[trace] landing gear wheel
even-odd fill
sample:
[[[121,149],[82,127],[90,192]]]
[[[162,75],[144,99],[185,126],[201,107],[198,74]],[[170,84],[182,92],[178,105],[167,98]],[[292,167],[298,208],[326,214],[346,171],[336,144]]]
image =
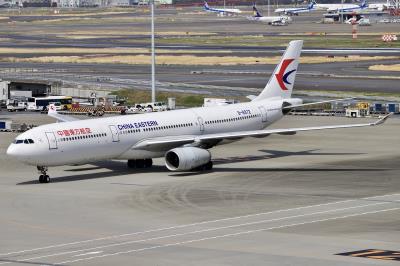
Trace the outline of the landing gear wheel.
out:
[[[149,159],[144,159],[128,160],[127,163],[128,168],[136,168],[140,169],[145,168],[151,168],[153,164],[153,160],[151,158]]]
[[[39,179],[39,183],[49,183],[51,179],[50,178],[48,174],[47,176],[47,172],[48,168],[45,166],[37,166],[37,168],[40,174]]]
[[[136,168],[136,160],[128,160],[127,163],[128,168]]]
[[[39,182],[42,183],[49,183],[51,179],[50,178],[48,175],[40,175],[39,178]]]
[[[140,169],[145,167],[145,160],[143,159],[137,159],[136,162],[136,168],[140,168]]]
[[[146,159],[145,158],[144,163],[145,168],[149,168],[152,167],[153,163],[153,160],[151,159]]]

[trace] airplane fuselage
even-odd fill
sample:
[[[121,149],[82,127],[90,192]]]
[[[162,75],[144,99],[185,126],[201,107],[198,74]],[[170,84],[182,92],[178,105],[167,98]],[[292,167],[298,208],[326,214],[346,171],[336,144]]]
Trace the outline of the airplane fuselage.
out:
[[[7,153],[18,155],[19,160],[31,165],[55,166],[69,164],[78,164],[109,159],[138,159],[162,157],[170,149],[175,147],[168,145],[157,151],[140,150],[132,147],[146,139],[171,136],[188,136],[239,131],[263,129],[282,117],[282,100],[264,100],[260,101],[214,107],[207,107],[152,113],[141,114],[102,118],[50,124],[37,127],[18,136],[17,140],[31,139],[35,143],[29,144],[25,143],[11,144]]]

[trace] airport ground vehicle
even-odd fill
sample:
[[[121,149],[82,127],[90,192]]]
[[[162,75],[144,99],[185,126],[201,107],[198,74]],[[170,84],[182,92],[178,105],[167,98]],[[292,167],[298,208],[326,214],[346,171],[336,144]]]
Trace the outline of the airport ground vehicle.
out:
[[[7,111],[11,112],[22,111],[26,111],[27,109],[27,104],[26,102],[22,102],[15,100],[7,100]]]
[[[258,96],[249,96],[250,102],[211,107],[205,107],[141,114],[83,120],[79,120],[74,117],[58,114],[54,108],[49,108],[49,116],[53,117],[62,122],[39,126],[23,133],[17,137],[7,150],[7,154],[24,163],[36,166],[40,173],[39,182],[47,183],[51,180],[47,172],[49,166],[79,164],[110,159],[128,160],[128,168],[144,168],[152,166],[152,158],[164,157],[166,167],[171,171],[211,170],[213,166],[209,149],[217,145],[227,144],[248,137],[266,137],[272,134],[291,135],[305,131],[359,127],[375,126],[383,123],[389,117],[386,116],[373,123],[351,124],[277,129],[265,129],[270,125],[279,120],[292,110],[297,108],[331,101],[304,104],[300,98],[291,98],[303,41],[291,41],[278,65],[271,76],[269,82]]]
[[[50,96],[46,97],[34,97],[28,98],[28,105],[27,110],[32,111],[38,111],[47,110],[47,106],[51,103],[55,103],[57,105],[56,108],[59,104],[61,110],[67,110],[71,109],[72,105],[72,97],[68,96]]]
[[[149,102],[147,103],[143,103],[136,105],[136,108],[143,112],[149,112],[153,111],[156,112],[161,111],[165,111],[169,108],[168,107],[164,102]]]

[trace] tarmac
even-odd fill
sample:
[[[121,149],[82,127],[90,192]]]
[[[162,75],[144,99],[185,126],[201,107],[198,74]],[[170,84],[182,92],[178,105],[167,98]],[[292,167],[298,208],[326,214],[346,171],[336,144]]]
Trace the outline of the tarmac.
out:
[[[51,167],[49,171],[53,182],[48,184],[38,184],[36,168],[18,163],[5,156],[6,148],[15,137],[16,133],[0,133],[0,206],[2,213],[0,220],[0,265],[207,265],[399,265],[398,255],[386,256],[336,255],[342,253],[372,249],[369,253],[375,254],[381,250],[400,251],[400,182],[399,119],[395,116],[379,127],[342,129],[302,133],[292,136],[272,136],[260,139],[251,138],[211,149],[215,169],[206,173],[190,172],[176,173],[167,171],[162,159],[156,159],[153,169],[139,171],[129,170],[124,161],[110,161],[78,166]],[[354,119],[334,117],[312,117],[288,116],[274,124],[276,128],[365,122],[372,119]],[[47,116],[33,115],[28,119],[36,122],[49,123]]]
[[[267,57],[281,55],[285,47],[268,42],[264,45],[246,41],[246,37],[269,36],[276,38],[280,36],[284,40],[307,38],[311,36],[325,36],[327,45],[334,36],[348,36],[350,41],[351,25],[345,24],[319,24],[324,12],[318,11],[293,17],[293,23],[284,27],[275,27],[247,20],[246,16],[251,15],[251,5],[242,8],[246,13],[237,17],[218,17],[214,14],[207,14],[199,7],[169,8],[156,8],[156,49],[170,49],[169,54],[174,55],[175,50],[185,51],[183,54],[201,56],[214,55],[221,56],[220,51],[230,51],[229,55]],[[148,35],[150,28],[149,14],[143,9],[139,8],[116,14],[100,14],[87,17],[74,17],[63,13],[61,17],[53,16],[19,15],[9,14],[7,10],[2,11],[3,16],[9,18],[10,27],[3,27],[0,31],[6,37],[1,40],[0,47],[17,48],[119,48],[129,47],[150,48],[150,39]],[[150,65],[41,63],[17,62],[0,62],[0,78],[22,80],[44,80],[61,82],[67,87],[83,86],[88,88],[117,89],[122,88],[146,90],[150,88]],[[221,65],[203,66],[157,65],[156,72],[157,88],[162,91],[197,93],[231,97],[242,96],[258,92],[264,87],[275,65],[250,65],[228,66]],[[300,64],[296,86],[297,90],[356,92],[398,93],[400,89],[398,79],[398,73],[387,71],[370,71],[367,67],[377,64],[399,64],[399,58],[393,59],[336,63]],[[324,47],[324,40],[318,47],[304,47],[303,56],[352,55],[356,54],[376,56],[399,56],[400,49],[388,44],[386,50],[373,47],[361,49],[348,49]],[[384,33],[399,33],[399,23],[373,23],[371,27],[358,27],[360,38],[377,38]],[[222,43],[214,41],[195,43],[196,37],[204,41],[208,36],[225,37],[243,37],[243,43]],[[67,54],[54,52],[54,54],[41,53],[27,54],[6,54],[13,57],[63,56]],[[217,69],[227,74],[191,75],[193,71]],[[182,41],[186,37],[185,33],[189,33],[195,38],[188,42]],[[263,15],[267,15],[266,6],[258,6]],[[66,55],[83,56],[82,52],[70,52]],[[30,69],[33,71],[15,73],[14,70]],[[254,71],[268,72],[268,74],[247,74]],[[229,73],[232,69],[244,73]],[[97,36],[85,36],[97,32]],[[51,21],[59,19],[65,21]],[[103,31],[108,34],[102,36]]]

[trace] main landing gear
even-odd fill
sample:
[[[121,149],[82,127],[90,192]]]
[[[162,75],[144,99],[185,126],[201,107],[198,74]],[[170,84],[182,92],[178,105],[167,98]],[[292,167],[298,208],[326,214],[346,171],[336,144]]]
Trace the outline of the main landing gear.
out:
[[[48,167],[44,166],[37,166],[37,170],[38,170],[40,175],[39,178],[39,182],[42,183],[49,183],[51,179],[50,178],[48,174],[47,176]]]
[[[153,163],[153,160],[151,159],[136,159],[134,160],[128,160],[127,164],[128,168],[134,168],[139,169],[148,168],[152,167]]]

